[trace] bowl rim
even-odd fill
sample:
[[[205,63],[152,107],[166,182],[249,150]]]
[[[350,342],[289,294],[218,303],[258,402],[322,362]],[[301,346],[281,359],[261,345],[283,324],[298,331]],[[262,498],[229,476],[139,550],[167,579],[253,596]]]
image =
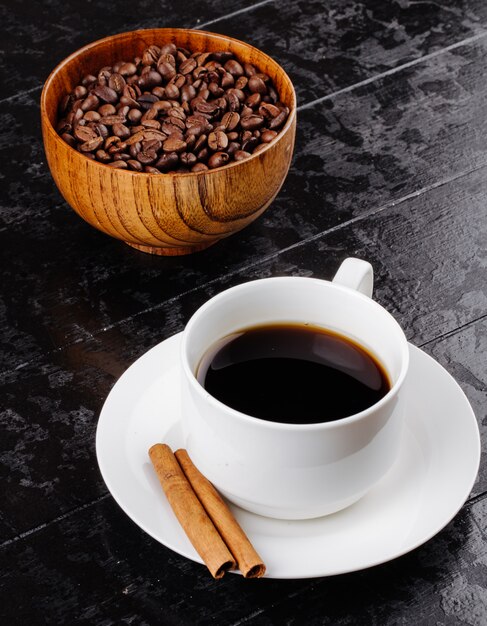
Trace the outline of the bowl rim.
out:
[[[96,166],[102,167],[114,172],[120,172],[126,175],[152,177],[157,177],[164,175],[183,177],[206,176],[246,164],[256,159],[273,147],[276,146],[295,122],[297,107],[296,95],[293,83],[287,73],[277,61],[258,48],[248,43],[233,37],[195,28],[170,28],[137,29],[114,34],[91,42],[74,51],[57,64],[47,77],[42,89],[40,101],[40,111],[43,125],[55,140]],[[144,35],[142,33],[157,31],[163,34],[169,32],[191,33],[196,32],[226,42],[230,41],[256,51],[279,67],[290,87],[292,103],[288,117],[285,124],[274,139],[258,152],[241,161],[233,161],[217,168],[194,172],[139,172],[127,169],[115,168],[90,158],[72,147],[62,139],[51,122],[47,113],[46,106],[47,94],[54,79],[69,62],[105,42],[109,42],[116,38],[122,38],[136,33]]]

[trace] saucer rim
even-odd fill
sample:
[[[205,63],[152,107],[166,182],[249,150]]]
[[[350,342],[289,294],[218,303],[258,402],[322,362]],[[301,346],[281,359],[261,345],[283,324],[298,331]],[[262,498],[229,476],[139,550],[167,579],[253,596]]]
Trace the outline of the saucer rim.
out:
[[[471,448],[470,452],[473,457],[472,475],[462,491],[465,495],[459,499],[458,505],[449,516],[444,518],[439,526],[433,529],[418,540],[396,551],[391,555],[386,555],[374,561],[370,561],[367,565],[360,564],[356,567],[346,567],[341,569],[329,570],[324,573],[301,574],[296,575],[288,574],[271,575],[267,572],[265,577],[275,579],[311,579],[339,575],[356,572],[389,562],[407,554],[424,544],[446,527],[460,511],[470,494],[478,474],[480,462],[481,450],[480,432],[474,412],[466,395],[458,383],[448,371],[430,355],[408,342],[409,351],[418,352],[420,356],[429,362],[429,366],[441,368],[449,379],[449,383],[455,387],[455,391],[461,395],[465,405],[465,414],[461,419],[471,421]],[[169,337],[148,350],[133,362],[118,379],[106,398],[100,413],[96,431],[96,455],[101,475],[111,495],[124,512],[135,524],[156,541],[168,549],[197,563],[204,564],[198,554],[186,550],[182,547],[167,544],[146,527],[144,523],[137,519],[137,514],[130,510],[130,504],[124,501],[119,489],[112,483],[110,473],[105,463],[105,454],[102,450],[104,431],[108,419],[105,417],[109,400],[125,382],[125,378],[132,374],[137,367],[142,367],[149,358],[159,351],[168,348],[168,341],[173,349],[179,352],[182,332]],[[290,524],[297,525],[305,523],[309,520],[287,520]],[[179,414],[175,420],[176,424],[180,423],[181,417]],[[263,517],[246,511],[247,514],[259,518]],[[241,573],[237,570],[230,572],[238,575]]]

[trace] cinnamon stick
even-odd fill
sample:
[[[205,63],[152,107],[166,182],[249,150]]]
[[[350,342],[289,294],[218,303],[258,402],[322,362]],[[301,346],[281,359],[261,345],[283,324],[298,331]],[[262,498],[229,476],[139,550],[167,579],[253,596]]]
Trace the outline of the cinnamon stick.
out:
[[[236,564],[232,555],[219,534],[185,476],[171,449],[166,444],[156,444],[150,448],[149,455],[160,482],[172,509],[192,544],[205,563],[214,578],[221,579],[227,570],[235,568]]]
[[[174,453],[185,475],[214,525],[217,529],[237,562],[239,568],[245,578],[258,578],[264,575],[266,568],[261,558],[255,550],[248,538],[236,520],[228,507],[212,484],[193,464],[186,450],[180,449]]]

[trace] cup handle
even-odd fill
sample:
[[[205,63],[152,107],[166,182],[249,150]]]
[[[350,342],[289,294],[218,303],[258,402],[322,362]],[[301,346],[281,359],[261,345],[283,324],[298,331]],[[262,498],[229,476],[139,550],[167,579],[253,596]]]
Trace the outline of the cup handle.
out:
[[[343,261],[334,277],[332,282],[356,290],[369,297],[372,297],[373,289],[373,269],[370,263],[357,258],[349,257]]]

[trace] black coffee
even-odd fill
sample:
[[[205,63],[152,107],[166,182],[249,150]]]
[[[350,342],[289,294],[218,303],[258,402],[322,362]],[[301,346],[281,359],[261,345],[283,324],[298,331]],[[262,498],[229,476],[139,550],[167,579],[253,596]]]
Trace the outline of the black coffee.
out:
[[[247,328],[223,339],[206,354],[199,367],[197,375],[199,381],[211,395],[226,405],[243,413],[268,421],[305,424],[333,421],[355,414],[375,404],[389,391],[391,386],[387,375],[381,364],[363,348],[348,338],[322,328],[299,324],[277,324]]]

